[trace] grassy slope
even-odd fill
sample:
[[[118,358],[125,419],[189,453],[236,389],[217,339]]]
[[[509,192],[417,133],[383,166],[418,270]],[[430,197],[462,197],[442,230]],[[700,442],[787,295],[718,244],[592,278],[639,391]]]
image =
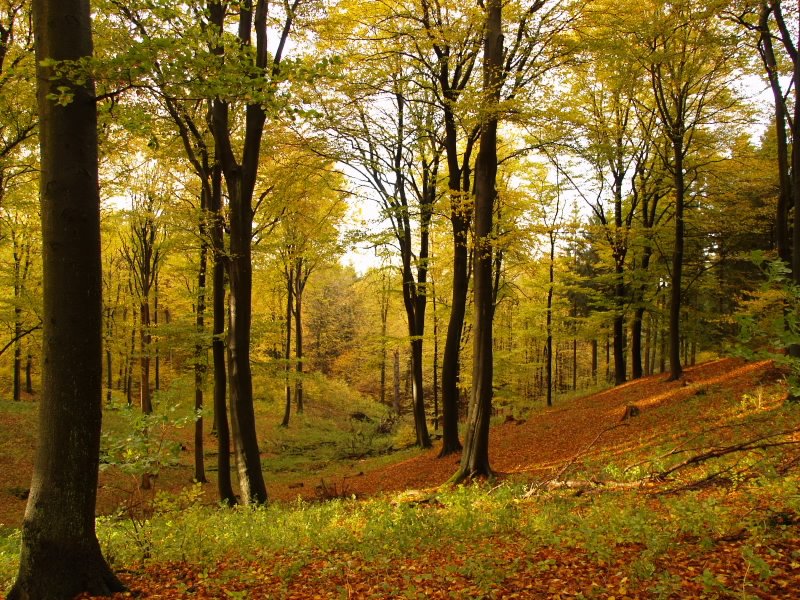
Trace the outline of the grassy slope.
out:
[[[492,429],[493,465],[505,475],[507,483],[490,491],[472,487],[355,501],[277,506],[258,512],[205,509],[199,489],[158,503],[159,513],[150,520],[127,518],[101,523],[100,535],[116,566],[131,569],[129,584],[149,597],[390,597],[671,598],[795,598],[800,587],[800,555],[796,525],[800,504],[795,471],[776,474],[796,456],[797,433],[765,440],[787,442],[786,446],[730,455],[675,472],[666,482],[649,482],[634,489],[609,486],[577,492],[528,483],[554,478],[584,487],[590,482],[632,482],[709,450],[800,426],[797,408],[783,405],[784,390],[777,373],[766,363],[748,364],[725,359],[690,369],[684,381],[668,384],[655,377],[529,415],[526,423],[508,422]],[[349,494],[436,487],[454,471],[453,459],[439,460],[430,452],[407,451],[390,457],[332,462],[343,454],[365,451],[370,428],[351,422],[336,428],[324,413],[342,407],[342,399],[312,408],[287,431],[266,425],[268,478],[272,496],[288,500],[299,494],[313,495],[321,476]],[[31,407],[0,405],[13,429],[1,432],[0,495],[7,504],[8,471],[29,466],[20,449],[31,448]],[[13,569],[15,539],[0,541],[0,590]],[[163,468],[160,488],[180,487],[190,473],[186,467]],[[642,415],[623,423],[619,421],[627,404],[639,405]],[[102,493],[137,479],[106,480]],[[131,502],[136,490],[128,489],[119,499]],[[24,487],[27,474],[21,473],[13,485]],[[188,464],[191,452],[182,452],[179,460]],[[373,448],[387,444],[387,440],[372,439]],[[693,484],[710,477],[707,484],[692,490]],[[148,495],[134,498],[150,507]],[[276,413],[261,406],[270,420]]]

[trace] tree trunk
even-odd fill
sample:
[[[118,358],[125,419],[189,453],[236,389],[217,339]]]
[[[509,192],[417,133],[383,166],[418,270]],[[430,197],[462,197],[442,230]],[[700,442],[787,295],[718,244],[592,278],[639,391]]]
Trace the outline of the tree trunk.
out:
[[[393,410],[395,415],[399,415],[401,413],[400,392],[400,351],[395,348],[394,355],[394,369],[393,402]]]
[[[155,371],[154,376],[154,384],[156,392],[160,390],[160,358],[158,342],[158,325],[159,297],[158,274],[155,277],[154,297],[153,314],[153,327],[156,333],[156,342],[153,346]]]
[[[789,147],[786,129],[786,106],[780,83],[779,72],[772,42],[772,34],[769,27],[769,17],[771,10],[768,1],[762,1],[759,15],[760,45],[763,50],[761,54],[770,83],[775,109],[775,120],[779,183],[779,192],[775,215],[776,244],[779,258],[787,264],[791,264],[792,260],[789,239],[789,209],[793,200],[793,190],[791,174],[789,163]]]
[[[246,503],[262,504],[267,502],[267,492],[261,468],[260,452],[256,436],[250,353],[252,306],[252,269],[251,254],[252,212],[248,202],[241,196],[241,182],[228,180],[230,207],[231,255],[228,262],[230,284],[229,305],[230,318],[228,340],[228,353],[230,369],[229,381],[231,404],[231,419],[237,468],[242,501]]]
[[[295,369],[296,373],[295,384],[295,401],[297,414],[303,414],[304,410],[303,383],[303,341],[302,318],[302,296],[307,278],[301,278],[303,259],[298,257],[297,261],[296,274],[295,307],[294,311],[295,321],[295,354],[296,360]]]
[[[468,267],[467,229],[463,229],[460,224],[461,217],[453,217],[454,248],[453,271],[453,287],[450,317],[446,334],[441,373],[442,397],[442,447],[438,457],[443,457],[460,451],[462,447],[458,434],[459,406],[459,386],[460,348],[466,309],[466,302],[469,282]]]
[[[674,245],[672,259],[672,274],[671,281],[669,333],[670,370],[669,382],[679,379],[682,373],[680,350],[680,323],[682,298],[681,293],[684,246],[684,211],[685,181],[683,169],[683,159],[684,149],[683,145],[682,124],[677,128],[680,133],[676,134],[672,141],[674,156],[673,174],[675,191],[675,217]]]
[[[203,340],[205,329],[206,292],[206,282],[208,247],[206,239],[206,226],[205,221],[208,202],[203,191],[201,222],[199,226],[199,236],[201,240],[200,255],[197,279],[198,296],[197,300],[196,323],[198,341],[195,346],[195,363],[194,367],[195,389],[195,410],[194,453],[195,481],[205,483],[207,479],[205,473],[203,432],[204,434],[204,424],[202,413],[204,402],[203,386],[207,369],[205,357],[207,352],[207,347]]]
[[[35,0],[33,4],[40,123],[43,286],[43,385],[39,419],[39,437],[30,494],[22,526],[22,539],[17,579],[7,598],[11,600],[48,599],[67,600],[85,592],[95,595],[110,595],[125,589],[104,560],[95,534],[95,507],[98,478],[102,393],[102,280],[96,118],[93,82],[78,86],[55,77],[46,60],[79,60],[92,55],[90,8],[85,0]],[[71,103],[61,107],[49,97],[65,84],[75,93]]]
[[[14,346],[13,373],[13,401],[20,401],[21,397],[22,352],[22,311],[20,307],[16,306],[14,310],[15,315],[14,330],[15,339]],[[17,297],[17,303],[21,300]]]
[[[553,347],[552,324],[552,306],[554,289],[554,263],[555,241],[555,232],[550,231],[550,241],[549,283],[548,287],[546,311],[546,345],[545,349],[546,357],[546,376],[545,380],[546,390],[546,400],[548,408],[553,406]]]
[[[211,243],[213,251],[213,312],[212,353],[214,377],[213,402],[214,408],[214,420],[218,450],[218,472],[217,477],[219,498],[222,503],[231,506],[236,504],[237,500],[232,487],[230,457],[230,432],[228,419],[226,357],[224,338],[225,333],[226,303],[225,281],[226,265],[226,258],[224,238],[224,223],[222,213],[222,178],[220,165],[216,162],[212,171],[211,196],[209,206],[212,221],[211,232]]]
[[[493,476],[489,461],[489,427],[492,407],[493,355],[492,341],[494,305],[493,275],[493,248],[491,238],[493,227],[493,210],[496,193],[497,155],[497,131],[503,44],[502,27],[502,0],[486,0],[487,14],[484,53],[484,90],[486,97],[487,119],[481,130],[480,147],[476,163],[475,195],[474,295],[473,382],[467,429],[459,472],[455,476],[456,480],[481,476]]]
[[[153,410],[150,389],[150,358],[149,354],[151,338],[149,329],[150,325],[150,309],[147,297],[142,300],[140,307],[140,319],[141,323],[140,334],[140,406],[143,414],[151,414]]]
[[[286,329],[285,348],[284,356],[285,362],[284,376],[285,380],[285,407],[284,414],[281,426],[285,427],[289,426],[291,411],[292,390],[291,383],[291,350],[292,328],[293,297],[294,281],[294,268],[292,264],[288,269],[287,278]]]

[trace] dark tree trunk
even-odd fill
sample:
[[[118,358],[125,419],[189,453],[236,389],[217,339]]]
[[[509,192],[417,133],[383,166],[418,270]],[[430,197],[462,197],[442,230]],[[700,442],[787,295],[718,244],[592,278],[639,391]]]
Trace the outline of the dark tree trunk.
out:
[[[473,370],[472,393],[464,447],[459,471],[454,478],[458,480],[480,476],[492,476],[489,460],[489,426],[491,417],[493,373],[492,323],[494,311],[493,266],[493,248],[491,240],[494,202],[496,194],[497,154],[497,131],[498,117],[496,112],[499,104],[503,46],[502,25],[502,0],[486,0],[487,15],[484,52],[484,87],[489,115],[481,130],[480,147],[476,163],[475,196],[474,314]]]
[[[195,346],[194,382],[195,386],[195,402],[194,461],[195,470],[194,477],[195,481],[205,483],[207,479],[205,473],[204,448],[203,436],[204,432],[204,424],[202,413],[204,402],[203,388],[207,369],[206,360],[207,346],[203,339],[205,329],[206,289],[208,246],[206,239],[206,218],[209,202],[204,189],[201,201],[201,220],[199,226],[199,236],[201,240],[200,255],[197,279],[198,296],[197,300],[196,323],[198,341]]]
[[[231,420],[242,501],[246,503],[262,504],[267,502],[267,492],[261,468],[260,453],[256,434],[250,354],[252,308],[252,262],[253,196],[261,154],[261,144],[266,116],[265,108],[260,102],[245,105],[244,124],[244,137],[241,143],[241,160],[236,159],[229,123],[230,105],[220,97],[213,100],[212,119],[212,130],[229,197],[230,240],[230,255],[227,262],[230,285],[228,343],[230,403]],[[267,52],[267,0],[257,0],[239,5],[238,41],[241,48],[252,47],[254,52],[243,54],[252,57],[251,67],[258,72],[261,80],[279,75],[281,57],[293,20],[293,13],[287,14],[277,50],[273,56]],[[225,31],[226,7],[220,3],[209,0],[207,6],[211,22],[219,32]],[[219,45],[211,50],[224,59],[226,50]],[[250,43],[253,31],[256,39],[254,48]],[[271,59],[271,72],[268,66]]]
[[[222,211],[221,168],[217,162],[212,170],[212,189],[209,207],[212,221],[211,238],[214,259],[213,264],[213,311],[212,352],[214,376],[213,402],[214,406],[214,420],[218,446],[218,490],[220,502],[232,506],[237,502],[232,486],[230,456],[230,433],[228,417],[226,357],[224,337],[225,333],[226,303],[225,279],[226,267],[226,259]]]
[[[759,41],[762,59],[769,79],[774,102],[779,182],[779,193],[775,215],[776,244],[779,258],[789,265],[792,261],[789,239],[789,210],[793,197],[793,189],[792,180],[789,164],[789,147],[786,128],[787,124],[787,111],[779,77],[780,73],[778,68],[769,25],[769,17],[771,13],[771,9],[767,1],[762,1],[759,14]]]
[[[102,393],[102,287],[96,115],[93,82],[78,86],[55,77],[46,60],[79,60],[92,55],[90,8],[86,0],[35,0],[33,4],[40,123],[42,251],[43,263],[43,385],[39,419],[39,437],[30,494],[22,528],[21,549],[17,579],[8,596],[9,600],[70,599],[86,591],[93,595],[108,595],[125,589],[104,560],[95,533],[95,507],[98,478]],[[75,96],[67,106],[59,106],[50,97],[58,86],[69,86]]]
[[[21,340],[22,334],[22,309],[17,305],[14,310],[15,315],[14,330],[15,339],[14,348],[13,373],[13,388],[12,392],[14,401],[20,401],[21,397],[22,352],[22,344]],[[20,302],[18,297],[17,302]]]
[[[295,386],[295,401],[297,414],[303,414],[304,410],[303,383],[303,341],[302,318],[302,299],[303,293],[308,277],[308,267],[303,267],[304,259],[300,257],[296,260],[295,301],[294,315],[295,317],[295,352],[296,360],[295,369],[296,373]]]
[[[394,414],[399,415],[401,411],[400,394],[400,351],[396,348],[394,352],[393,369],[394,376],[393,379],[393,410]]]
[[[148,299],[145,297],[142,301],[140,307],[140,350],[141,354],[140,361],[140,406],[143,414],[151,414],[153,410],[150,389],[150,358],[149,353],[151,340],[150,329],[150,309]]]
[[[458,384],[460,364],[460,353],[461,339],[466,311],[466,302],[469,282],[467,236],[469,226],[462,227],[465,218],[455,215],[451,219],[453,223],[454,248],[453,269],[453,286],[450,316],[445,341],[441,374],[442,396],[442,446],[439,456],[443,457],[460,451],[462,447],[458,434],[459,406],[459,388]]]
[[[549,234],[550,242],[549,281],[547,297],[546,314],[546,344],[545,348],[546,360],[546,376],[545,380],[546,390],[546,400],[548,408],[553,405],[553,346],[552,323],[552,309],[554,289],[554,265],[555,243],[555,232],[551,231]]]
[[[28,351],[25,370],[26,393],[33,394],[32,375],[32,369],[33,357],[31,351],[29,347]],[[110,376],[109,378],[109,386],[110,384]]]
[[[292,394],[291,379],[291,350],[292,328],[293,297],[294,281],[294,268],[290,261],[287,274],[287,280],[286,327],[285,350],[284,354],[285,364],[284,376],[285,380],[285,407],[283,419],[281,423],[282,427],[288,427],[290,422]]]
[[[671,279],[669,323],[670,381],[678,380],[682,374],[680,350],[680,324],[682,296],[681,292],[684,248],[684,213],[685,179],[683,169],[684,147],[683,132],[683,126],[681,122],[677,128],[678,133],[672,138],[674,157],[673,173],[675,193],[675,214],[674,245],[672,259],[672,275]]]

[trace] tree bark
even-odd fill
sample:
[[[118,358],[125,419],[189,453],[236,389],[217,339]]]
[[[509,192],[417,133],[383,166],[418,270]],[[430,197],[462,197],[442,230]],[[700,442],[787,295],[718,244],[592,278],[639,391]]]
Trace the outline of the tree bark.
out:
[[[140,361],[140,406],[143,414],[151,414],[153,410],[150,389],[150,361],[149,350],[151,339],[149,328],[150,326],[150,308],[148,299],[145,296],[140,305],[140,350],[141,354]]]
[[[669,342],[670,370],[669,382],[680,378],[683,370],[681,365],[680,346],[680,321],[682,296],[681,292],[684,248],[684,215],[685,181],[683,169],[684,148],[683,141],[683,123],[681,122],[676,128],[676,133],[672,139],[674,156],[673,172],[675,199],[675,212],[674,245],[672,257],[672,275],[670,283]]]
[[[548,408],[553,406],[553,346],[552,323],[552,308],[554,288],[554,265],[555,243],[555,232],[550,231],[550,241],[549,282],[548,289],[546,311],[546,345],[545,349],[546,359],[546,376],[545,380],[546,390],[546,400]]]
[[[217,477],[219,500],[224,504],[231,506],[237,502],[232,486],[230,456],[230,431],[228,418],[226,357],[224,337],[225,333],[226,303],[225,279],[226,263],[222,210],[221,169],[219,164],[215,164],[212,174],[212,193],[209,207],[212,219],[211,234],[211,242],[214,253],[213,272],[213,313],[212,350],[214,377],[213,399],[218,451],[218,472]]]
[[[261,468],[260,452],[256,434],[250,353],[252,310],[252,245],[253,211],[252,202],[261,153],[261,141],[267,113],[261,103],[246,104],[244,117],[245,129],[240,161],[235,157],[229,122],[230,104],[221,98],[213,100],[212,119],[212,130],[229,197],[230,253],[227,263],[230,284],[228,345],[230,402],[231,420],[241,496],[243,503],[263,504],[267,502],[267,492]],[[244,48],[251,46],[251,30],[255,31],[256,39],[252,67],[267,77],[277,74],[281,58],[279,51],[273,58],[272,73],[267,72],[268,56],[266,45],[267,27],[267,0],[257,0],[254,10],[252,2],[244,2],[238,7],[239,15],[238,37],[240,46]],[[225,8],[222,4],[209,0],[208,6],[211,23],[221,32],[225,30]],[[281,52],[292,23],[292,15],[288,15],[280,45]],[[225,48],[214,48],[214,52],[220,56],[225,57]]]
[[[198,340],[195,346],[195,363],[194,367],[195,391],[195,412],[194,451],[195,481],[205,483],[207,479],[205,474],[204,445],[203,437],[204,429],[204,421],[202,415],[204,400],[203,386],[207,369],[206,360],[207,347],[203,339],[205,328],[206,294],[207,265],[208,261],[208,243],[206,239],[206,222],[209,200],[206,196],[207,188],[201,192],[201,213],[199,227],[199,235],[201,242],[197,281],[198,294],[197,298],[196,321]]]
[[[93,595],[108,595],[125,589],[104,560],[95,534],[95,508],[98,477],[102,395],[102,288],[96,109],[93,81],[78,85],[56,78],[45,60],[78,60],[92,55],[90,8],[87,0],[35,0],[33,4],[40,123],[42,251],[43,265],[43,385],[39,419],[39,437],[30,494],[22,526],[21,552],[17,579],[8,596],[10,600],[46,599],[68,600],[86,591]],[[48,97],[60,86],[68,86],[75,93],[71,103],[61,107]]]
[[[285,407],[284,414],[281,426],[285,427],[289,426],[291,411],[292,390],[291,383],[291,366],[290,362],[291,358],[292,323],[293,301],[294,277],[294,267],[290,259],[287,275],[287,285],[286,289],[287,293],[286,312],[286,339],[284,356],[285,362],[284,376],[285,380]]]
[[[310,272],[307,266],[304,269],[304,260],[301,256],[296,259],[295,300],[295,306],[294,310],[295,322],[295,354],[296,360],[295,369],[296,373],[295,386],[295,401],[297,414],[303,414],[304,410],[303,383],[303,341],[302,318],[302,302],[303,292],[308,279]]]
[[[487,15],[484,48],[484,89],[487,115],[481,131],[479,154],[476,163],[475,194],[475,228],[474,273],[473,382],[467,429],[459,472],[455,476],[456,480],[481,476],[493,476],[489,460],[489,428],[492,404],[493,362],[492,342],[494,306],[493,269],[493,248],[491,238],[493,227],[493,208],[496,195],[497,155],[497,132],[503,45],[502,26],[502,0],[486,0]]]

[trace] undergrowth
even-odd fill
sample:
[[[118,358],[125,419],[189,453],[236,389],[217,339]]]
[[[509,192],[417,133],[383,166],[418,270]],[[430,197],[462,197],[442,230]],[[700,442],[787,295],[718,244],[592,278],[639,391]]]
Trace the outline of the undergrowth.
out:
[[[322,556],[330,569],[337,568],[337,560],[356,560],[360,569],[376,575],[405,561],[425,560],[428,555],[450,551],[469,560],[432,566],[444,572],[457,566],[452,574],[470,579],[486,592],[509,574],[509,566],[497,557],[495,544],[485,546],[487,539],[518,548],[520,557],[548,548],[562,552],[583,551],[592,562],[601,564],[613,561],[622,548],[636,548],[625,577],[651,591],[669,589],[670,576],[663,563],[669,553],[688,544],[697,552],[712,550],[721,540],[747,536],[740,552],[752,569],[767,578],[771,571],[762,554],[771,542],[795,535],[792,526],[800,516],[800,499],[797,476],[766,474],[735,489],[666,494],[629,491],[577,496],[570,492],[531,494],[525,485],[509,483],[494,488],[478,485],[463,486],[429,494],[377,498],[368,500],[340,499],[325,502],[280,504],[263,507],[216,508],[200,505],[200,490],[194,487],[176,496],[158,495],[150,518],[137,520],[119,515],[99,519],[97,530],[102,549],[114,568],[137,569],[149,564],[185,563],[208,567],[232,555],[263,561],[267,569],[273,556],[280,555],[284,560],[274,562],[275,574],[288,581]],[[0,531],[0,590],[9,587],[16,568],[19,539],[17,530]],[[546,561],[514,568],[549,569]],[[704,585],[716,586],[713,574]],[[699,586],[705,575],[698,573]]]

